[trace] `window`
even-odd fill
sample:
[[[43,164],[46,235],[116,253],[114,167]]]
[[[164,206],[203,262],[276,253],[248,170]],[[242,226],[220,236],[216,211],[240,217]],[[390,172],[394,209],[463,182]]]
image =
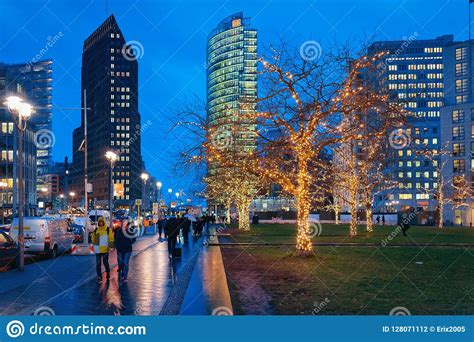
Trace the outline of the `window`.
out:
[[[457,93],[464,92],[466,92],[468,89],[468,80],[466,79],[457,79],[455,82],[455,88]]]
[[[456,104],[463,104],[467,102],[467,95],[460,95],[456,96]]]
[[[456,159],[454,160],[453,161],[453,173],[464,173],[465,169],[465,160],[463,159]]]
[[[467,48],[465,47],[460,47],[462,48],[457,48],[455,51],[455,56],[456,60],[461,60],[466,58],[467,56]]]
[[[452,113],[452,123],[460,123],[464,122],[464,110],[462,109],[458,109],[460,110],[453,110]]]
[[[455,126],[452,128],[452,132],[453,140],[460,140],[464,139],[465,133],[464,127],[462,126]]]
[[[456,156],[464,156],[465,150],[465,144],[463,143],[457,143],[453,144],[453,155]]]
[[[402,200],[408,200],[412,199],[412,194],[408,193],[409,194],[399,194],[399,199]]]
[[[455,74],[457,77],[462,76],[468,75],[467,74],[467,63],[457,63],[455,66]]]

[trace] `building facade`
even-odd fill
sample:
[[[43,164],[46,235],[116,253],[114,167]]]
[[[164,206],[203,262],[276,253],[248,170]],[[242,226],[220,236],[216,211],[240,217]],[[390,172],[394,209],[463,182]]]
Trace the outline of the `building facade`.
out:
[[[46,177],[45,175],[49,173],[52,162],[52,150],[54,143],[54,136],[52,132],[52,99],[53,83],[52,68],[53,64],[52,60],[44,60],[35,62],[19,64],[0,64],[0,69],[5,70],[6,80],[10,84],[6,87],[13,88],[20,85],[26,101],[33,105],[34,109],[34,114],[30,119],[37,133],[37,158],[36,156],[38,179],[37,186],[39,192],[42,187],[47,186]]]
[[[109,197],[109,163],[104,154],[110,149],[119,155],[113,170],[114,195],[114,203],[116,207],[128,207],[137,199],[141,198],[142,185],[140,175],[142,170],[140,128],[140,115],[138,111],[138,64],[133,52],[128,47],[120,29],[113,15],[112,15],[84,41],[82,60],[82,106],[87,105],[89,109],[87,115],[88,153],[88,181],[92,186],[92,191],[89,195],[90,202],[99,207],[107,207]],[[76,205],[81,205],[84,197],[84,154],[83,147],[85,118],[83,113],[81,125],[73,131],[73,161],[71,171],[71,180],[70,189],[76,193]]]
[[[376,42],[369,47],[369,56],[383,51],[387,53],[381,60],[378,84],[391,92],[401,101],[406,102],[406,107],[412,114],[408,119],[407,127],[400,133],[407,139],[405,144],[396,148],[391,148],[389,156],[390,162],[389,170],[393,173],[398,184],[396,188],[381,192],[376,198],[374,211],[382,212],[406,210],[412,208],[427,211],[435,211],[438,205],[437,196],[439,176],[440,158],[438,154],[441,142],[440,111],[444,104],[445,81],[444,76],[444,49],[453,42],[453,35],[447,35],[429,40],[417,40],[417,33],[403,41],[390,41]]]
[[[474,162],[474,99],[473,95],[474,59],[474,40],[462,42],[456,42],[444,48],[445,74],[445,106],[441,110],[441,144],[444,148],[441,158],[442,172],[444,187],[444,220],[446,224],[451,224],[468,226],[472,225],[474,217],[474,207],[472,201],[472,193]]]
[[[257,31],[250,26],[250,18],[243,17],[243,13],[236,13],[222,20],[208,37],[207,50],[207,119],[209,130],[213,135],[210,139],[223,148],[232,148],[232,153],[247,153],[253,151],[256,147],[255,129],[256,131],[256,120],[247,115],[256,110],[257,88]],[[218,165],[214,163],[208,163],[208,176],[215,175],[218,171]]]
[[[13,116],[5,107],[0,107],[0,151],[1,155],[0,164],[0,193],[2,218],[2,222],[8,222],[16,213],[18,206],[18,194],[17,190],[18,170],[19,165],[18,161],[17,144],[19,131],[16,127]],[[36,129],[33,123],[29,121],[23,135],[23,151],[25,191],[25,215],[34,215],[36,210],[37,196],[36,190],[37,186],[37,163],[36,159],[37,153],[34,133]],[[8,96],[13,95],[27,98],[22,85],[7,78],[7,73],[5,69],[0,69],[0,99],[4,99]]]

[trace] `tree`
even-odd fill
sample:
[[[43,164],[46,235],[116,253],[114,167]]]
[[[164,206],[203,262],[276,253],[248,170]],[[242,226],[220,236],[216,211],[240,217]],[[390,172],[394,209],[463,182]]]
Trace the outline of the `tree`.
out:
[[[323,151],[341,142],[360,137],[360,127],[368,122],[368,114],[371,110],[378,115],[370,116],[370,123],[375,123],[377,127],[385,128],[393,118],[399,116],[404,110],[398,103],[389,100],[389,96],[373,89],[359,85],[358,79],[361,72],[373,67],[382,54],[372,57],[362,56],[351,60],[346,50],[326,54],[317,60],[305,58],[284,46],[280,49],[272,49],[273,56],[269,61],[261,59],[263,69],[261,81],[263,97],[259,98],[257,115],[260,128],[258,132],[259,148],[238,161],[246,171],[261,177],[270,182],[280,184],[284,191],[295,197],[297,205],[297,230],[296,253],[301,256],[310,256],[313,252],[308,219],[311,207],[311,187],[315,180],[313,176],[322,164],[320,157]],[[208,155],[224,164],[231,165],[236,161],[230,162],[211,144],[207,144]],[[369,130],[369,135],[383,135],[385,131]],[[350,116],[351,120],[345,124],[341,125],[341,117]],[[350,59],[349,72],[347,67]]]

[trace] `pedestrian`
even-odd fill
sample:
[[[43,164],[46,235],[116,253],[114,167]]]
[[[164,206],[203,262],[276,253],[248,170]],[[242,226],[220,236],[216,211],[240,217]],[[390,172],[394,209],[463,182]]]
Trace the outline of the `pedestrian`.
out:
[[[106,221],[104,217],[100,217],[97,222],[97,225],[91,235],[93,244],[96,257],[96,265],[97,279],[100,283],[102,280],[102,272],[101,267],[103,262],[106,273],[106,278],[110,280],[110,268],[108,260],[109,258],[109,253],[114,247],[114,237],[113,230],[108,227]]]
[[[377,215],[376,220],[376,224],[379,225],[380,223],[380,217],[381,216]]]
[[[163,217],[160,217],[158,221],[158,227],[159,235],[159,239],[163,238],[162,237],[163,232],[164,228],[165,220]]]
[[[175,249],[180,229],[180,219],[177,215],[177,217],[172,217],[167,220],[165,227],[165,232],[168,237],[168,247],[169,257],[171,258],[173,257],[173,253]]]
[[[386,216],[382,215],[382,225],[385,226],[385,217]]]
[[[136,232],[134,228],[130,223],[130,222],[125,220],[122,224],[121,228],[116,231],[115,236],[115,245],[117,252],[117,256],[119,271],[119,280],[126,282],[127,280],[129,268],[129,262],[132,252],[132,246],[136,239]]]
[[[191,222],[189,218],[190,217],[184,216],[182,219],[181,225],[182,227],[182,231],[185,245],[189,240],[189,235],[191,228]]]
[[[402,229],[403,234],[404,236],[408,236],[406,232],[407,232],[410,227],[409,223],[404,219],[400,225]]]

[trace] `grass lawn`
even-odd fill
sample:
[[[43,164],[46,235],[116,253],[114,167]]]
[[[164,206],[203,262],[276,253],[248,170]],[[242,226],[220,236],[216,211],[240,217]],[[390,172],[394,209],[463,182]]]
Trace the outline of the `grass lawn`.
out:
[[[393,234],[393,239],[387,243],[427,244],[432,243],[451,243],[474,244],[474,228],[470,228],[448,227],[440,229],[434,227],[418,226],[412,226],[408,231],[408,237],[403,236],[402,232],[396,233],[396,226],[375,226],[372,233],[367,233],[364,226],[359,226],[357,237],[349,237],[349,224],[336,225],[332,224],[323,224],[320,229],[320,235],[313,237],[313,242],[346,242],[375,243],[379,244]],[[247,232],[238,231],[234,225],[228,226],[228,229],[222,232],[223,234],[230,233],[229,238],[220,239],[225,242],[238,242],[291,243],[295,243],[296,239],[296,226],[292,224],[260,224],[256,225],[251,225],[251,231]]]
[[[307,258],[294,257],[294,246],[221,246],[235,314],[286,314],[293,315],[374,314],[387,315],[395,307],[405,307],[414,315],[452,315],[457,314],[470,315],[474,313],[474,248],[399,247],[395,248],[373,247],[347,247],[315,246],[315,257]],[[468,228],[450,228],[440,231],[435,228],[414,227],[409,230],[410,238],[397,236],[391,241],[413,243],[474,243],[474,233]],[[227,240],[240,241],[294,242],[295,227],[291,225],[253,225],[251,233],[244,233],[231,229],[225,230],[232,235],[222,237]],[[395,227],[378,227],[374,233],[353,238],[347,237],[348,226],[323,225],[322,234],[315,241],[381,242]]]

